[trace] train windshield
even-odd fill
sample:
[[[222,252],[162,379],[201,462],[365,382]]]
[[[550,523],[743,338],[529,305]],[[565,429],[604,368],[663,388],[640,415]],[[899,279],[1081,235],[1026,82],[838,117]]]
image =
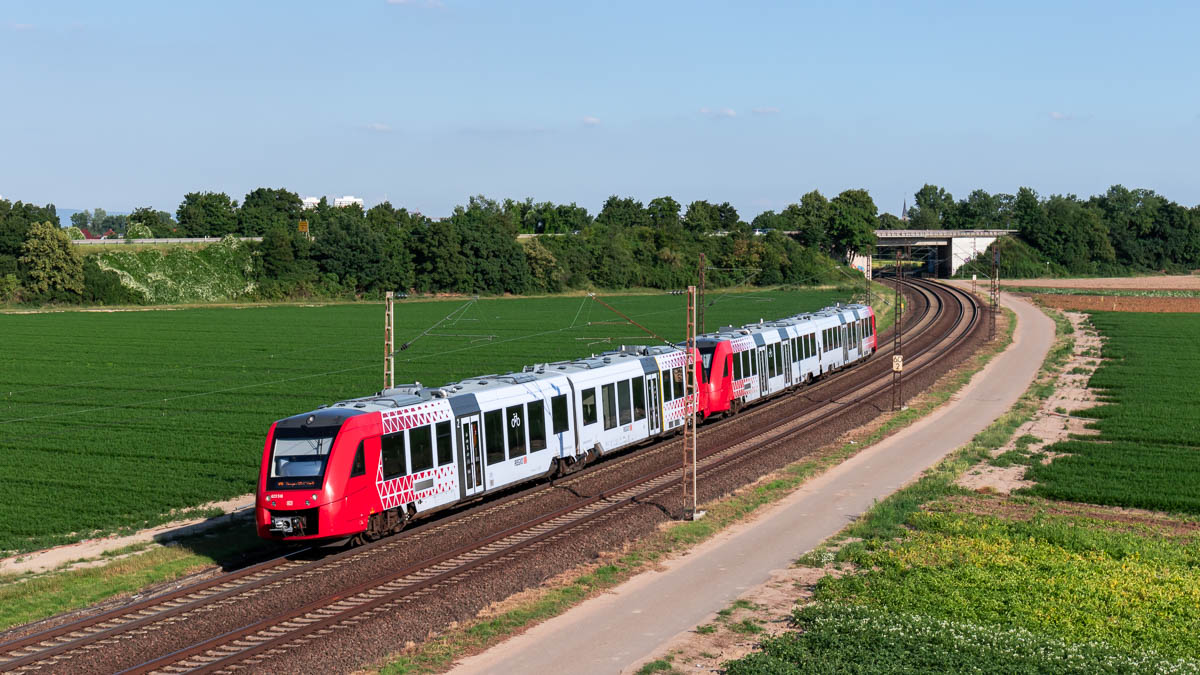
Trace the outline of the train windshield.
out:
[[[319,487],[322,482],[327,460],[335,438],[338,426],[301,429],[277,428],[273,444],[268,485],[269,489],[308,488]]]
[[[715,346],[701,347],[698,350],[701,358],[702,374],[702,382],[706,383],[710,381],[710,374],[715,350]]]

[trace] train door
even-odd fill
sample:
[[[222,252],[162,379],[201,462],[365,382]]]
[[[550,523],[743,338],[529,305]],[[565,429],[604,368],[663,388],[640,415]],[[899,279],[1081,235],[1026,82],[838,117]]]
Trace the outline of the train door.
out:
[[[768,391],[769,376],[766,352],[766,347],[761,347],[757,348],[760,395],[765,395]]]
[[[785,378],[785,386],[791,386],[793,379],[793,362],[791,346],[791,339],[784,339],[782,342],[782,368]]]
[[[843,352],[843,365],[849,361],[849,344],[848,325],[842,325],[840,329],[841,333]]]
[[[657,372],[645,378],[647,402],[647,412],[648,432],[650,436],[657,435],[661,430],[661,414],[662,402],[659,392],[659,378]]]
[[[460,418],[457,423],[461,451],[461,459],[460,468],[463,478],[461,485],[462,496],[466,497],[482,492],[484,488],[483,476],[484,464],[482,449],[480,417],[477,413]]]

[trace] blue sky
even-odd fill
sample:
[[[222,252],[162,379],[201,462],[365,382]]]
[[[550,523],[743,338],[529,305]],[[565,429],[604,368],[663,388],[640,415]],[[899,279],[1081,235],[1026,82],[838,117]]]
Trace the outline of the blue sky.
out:
[[[866,187],[882,210],[894,212],[925,182],[941,185],[960,198],[976,187],[1005,193],[1027,184],[1044,193],[1100,193],[1113,183],[1152,188],[1188,206],[1200,202],[1196,154],[1200,150],[1199,3],[1031,2],[607,2],[430,0],[319,2],[0,2],[0,192],[5,198],[119,212],[148,204],[173,212],[189,190],[225,191],[238,200],[256,186],[286,187],[303,195],[350,194],[443,216],[472,194],[580,203],[594,213],[609,194],[732,202],[747,221],[763,209],[780,209],[815,187],[830,196],[847,188]]]

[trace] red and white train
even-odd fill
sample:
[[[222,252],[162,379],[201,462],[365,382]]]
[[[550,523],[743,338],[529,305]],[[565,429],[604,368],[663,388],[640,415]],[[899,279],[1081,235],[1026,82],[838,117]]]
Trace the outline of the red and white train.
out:
[[[438,388],[406,385],[279,420],[270,429],[264,446],[256,502],[258,535],[271,540],[314,541],[353,538],[373,539],[401,528],[408,521],[539,477],[572,472],[593,459],[679,431],[690,403],[685,395],[686,347],[627,346],[589,358],[524,367],[523,372],[474,377]],[[877,349],[873,309],[863,305],[842,305],[773,321],[726,328],[697,337],[695,411],[704,417],[735,412],[748,403],[806,384],[823,374],[868,358]]]

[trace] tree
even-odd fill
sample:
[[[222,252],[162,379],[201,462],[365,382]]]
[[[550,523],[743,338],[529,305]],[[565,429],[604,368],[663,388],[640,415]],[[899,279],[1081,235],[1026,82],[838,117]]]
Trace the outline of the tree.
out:
[[[844,191],[832,200],[830,204],[832,214],[830,230],[830,255],[849,258],[852,253],[863,253],[869,251],[875,244],[874,228],[876,223],[877,208],[868,192],[862,189],[853,189]]]
[[[91,219],[91,215],[88,209],[71,214],[70,220],[73,226],[81,230],[88,228],[90,225]]]
[[[877,229],[894,230],[905,229],[908,225],[898,217],[890,213],[880,213],[877,219]]]
[[[663,231],[678,230],[682,224],[680,217],[681,204],[669,196],[663,196],[651,200],[646,208],[651,226],[657,230]]]
[[[782,212],[787,224],[786,229],[796,233],[794,237],[798,243],[804,246],[824,251],[829,248],[829,229],[831,225],[832,211],[829,202],[817,189],[803,195],[799,204],[791,204]]]
[[[150,232],[149,236],[162,238],[178,236],[178,225],[168,212],[154,209],[150,207],[137,207],[128,217],[130,232],[133,225],[140,225]]]
[[[622,227],[629,227],[646,226],[650,224],[650,218],[642,203],[632,198],[622,198],[612,195],[606,201],[594,222],[600,225]]]
[[[0,276],[18,273],[18,259],[22,252],[22,248],[32,224],[36,222],[49,222],[57,227],[61,224],[53,203],[42,207],[18,201],[14,203],[0,198]]]
[[[948,229],[952,227],[955,221],[955,209],[956,205],[952,195],[942,188],[930,184],[926,184],[914,194],[914,206],[909,209],[909,217],[912,229]]]
[[[187,194],[177,210],[176,215],[181,233],[186,237],[201,237],[222,236],[236,232],[238,227],[237,204],[227,194],[207,192],[201,193],[194,192]]]
[[[22,247],[22,255],[19,261],[25,278],[24,287],[32,299],[76,301],[83,291],[83,267],[82,258],[63,229],[49,221],[30,225],[28,236]]]
[[[136,222],[128,226],[125,236],[128,239],[136,239],[153,238],[153,233],[149,228],[139,222]]]
[[[243,235],[250,236],[262,235],[271,227],[282,227],[295,229],[301,217],[303,204],[298,194],[282,188],[278,189],[258,188],[247,194],[242,205],[237,211],[238,229]]]

